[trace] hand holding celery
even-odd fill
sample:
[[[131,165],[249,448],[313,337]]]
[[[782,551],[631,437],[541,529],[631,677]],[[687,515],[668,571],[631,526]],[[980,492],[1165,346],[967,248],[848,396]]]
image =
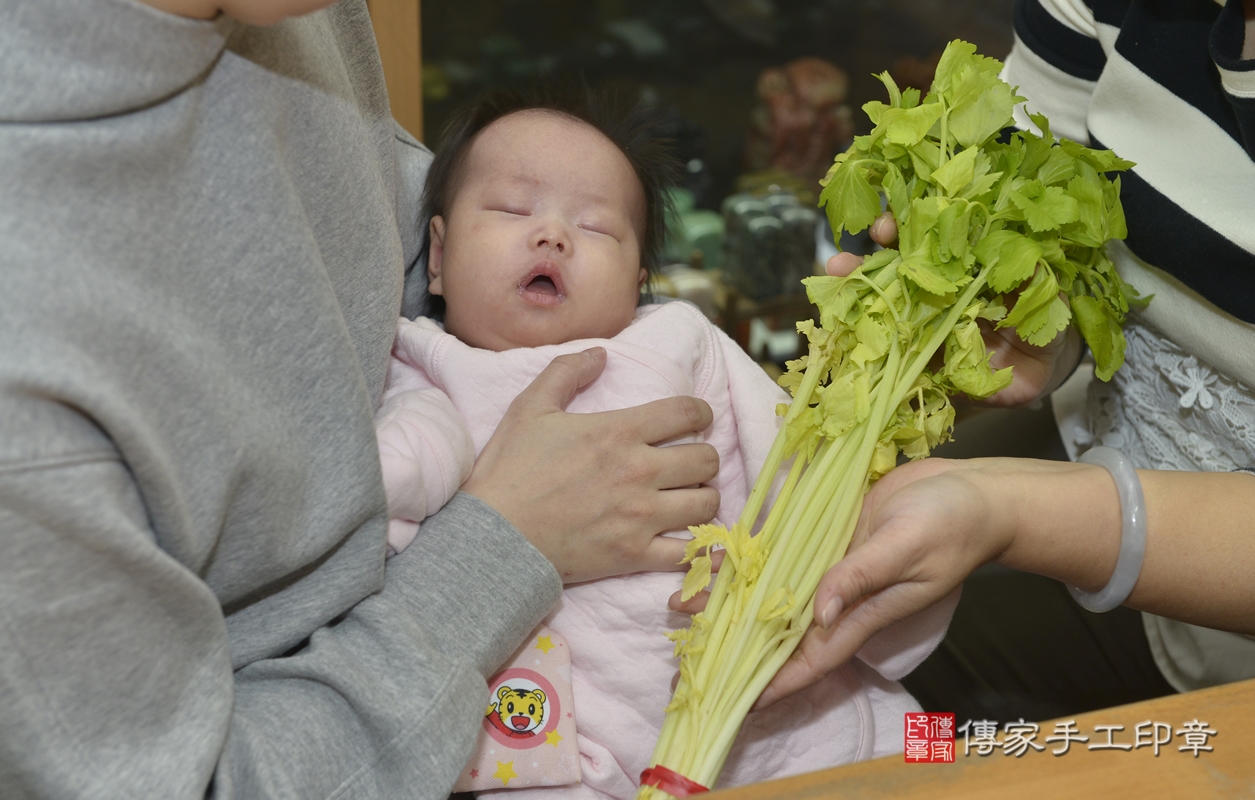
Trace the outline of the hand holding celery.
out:
[[[868,486],[895,466],[899,453],[916,460],[950,437],[954,416],[949,396],[988,397],[1011,382],[1011,369],[992,370],[977,320],[1011,329],[1034,346],[1049,343],[1070,323],[1076,326],[1094,354],[1097,375],[1107,381],[1123,361],[1124,341],[1120,328],[1132,297],[1102,249],[1106,240],[1126,235],[1118,185],[1103,174],[1132,166],[1111,153],[1052,138],[1046,118],[1032,116],[1042,135],[1022,131],[999,143],[1019,96],[998,78],[1001,63],[975,54],[974,46],[956,40],[944,51],[930,92],[921,100],[918,90],[900,91],[887,73],[881,75],[890,99],[863,106],[876,127],[836,158],[820,196],[836,234],[864,230],[881,212],[882,192],[898,224],[900,247],[876,252],[848,277],[812,277],[804,280],[822,324],[798,323],[809,349],[780,380],[793,394],[782,428],[739,520],[729,531],[713,525],[697,526],[685,556],[693,564],[683,587],[686,599],[705,587],[711,577],[709,549],[719,544],[727,551],[704,611],[694,615],[690,629],[673,632],[681,674],[651,763],[709,787],[714,783],[746,714],[811,624],[813,594],[823,573],[846,553]],[[750,536],[774,477],[791,458],[788,476],[760,531]],[[669,796],[653,786],[642,786],[639,798]]]

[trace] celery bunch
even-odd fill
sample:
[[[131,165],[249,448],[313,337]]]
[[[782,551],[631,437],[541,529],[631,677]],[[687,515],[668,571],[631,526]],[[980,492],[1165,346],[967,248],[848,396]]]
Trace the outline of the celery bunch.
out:
[[[671,633],[680,661],[680,677],[652,761],[709,788],[716,779],[749,708],[795,648],[813,619],[812,599],[820,578],[847,551],[868,485],[895,466],[899,453],[916,460],[950,437],[954,418],[950,395],[986,398],[1011,383],[1011,369],[992,370],[977,320],[1011,328],[1030,344],[1045,345],[1070,323],[1076,326],[1094,354],[1097,375],[1107,381],[1124,360],[1121,324],[1135,295],[1122,283],[1102,245],[1126,234],[1118,186],[1103,174],[1133,166],[1111,153],[1054,138],[1043,115],[1031,117],[1042,135],[1022,131],[998,141],[1021,97],[999,78],[1000,61],[976,55],[974,45],[955,40],[946,48],[927,97],[912,88],[901,92],[887,72],[880,76],[890,100],[863,106],[876,127],[834,160],[821,196],[835,232],[864,230],[881,213],[883,193],[899,227],[899,248],[878,251],[848,278],[812,277],[803,281],[822,321],[798,323],[810,346],[780,380],[793,394],[783,425],[739,521],[729,531],[714,525],[695,526],[686,558],[692,565],[683,589],[687,598],[706,586],[711,576],[710,548],[721,545],[727,551],[705,611],[694,616],[690,628]],[[792,459],[787,477],[760,530],[751,535],[775,476]],[[671,796],[651,786],[643,786],[638,798]],[[944,361],[935,366],[934,355],[944,348]]]

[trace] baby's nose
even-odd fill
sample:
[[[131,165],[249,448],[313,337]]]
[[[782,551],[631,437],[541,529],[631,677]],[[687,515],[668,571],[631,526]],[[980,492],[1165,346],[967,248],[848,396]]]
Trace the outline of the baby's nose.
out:
[[[554,218],[545,218],[540,221],[539,226],[533,233],[535,248],[546,248],[564,254],[569,248],[571,243],[562,220]]]
[[[561,253],[565,252],[567,246],[562,237],[555,234],[546,234],[538,237],[536,244],[538,248],[548,247]]]

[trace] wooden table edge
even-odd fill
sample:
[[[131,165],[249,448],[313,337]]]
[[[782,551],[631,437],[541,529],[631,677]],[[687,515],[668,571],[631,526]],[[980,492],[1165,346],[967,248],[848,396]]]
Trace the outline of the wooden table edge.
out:
[[[1013,795],[1018,800],[1080,796],[1108,799],[1160,797],[1255,797],[1255,679],[1043,722],[1035,741],[1047,748],[1043,751],[1029,750],[1021,755],[965,755],[962,734],[956,741],[956,763],[907,764],[902,753],[803,775],[710,793],[711,800],[809,800],[838,797],[851,800],[963,798],[969,800]],[[1095,732],[1095,726],[1124,725],[1123,732],[1111,731],[1114,743],[1134,743],[1136,725],[1145,721],[1172,724],[1173,740],[1154,755],[1152,745],[1126,750],[1088,749],[1091,744],[1106,742],[1106,732]],[[1191,720],[1205,721],[1216,734],[1205,737],[1212,751],[1181,752],[1177,748],[1187,743],[1177,732]],[[1051,753],[1062,744],[1043,741],[1055,731],[1055,724],[1073,719],[1080,734],[1091,737],[1089,745],[1076,743],[1060,756]]]

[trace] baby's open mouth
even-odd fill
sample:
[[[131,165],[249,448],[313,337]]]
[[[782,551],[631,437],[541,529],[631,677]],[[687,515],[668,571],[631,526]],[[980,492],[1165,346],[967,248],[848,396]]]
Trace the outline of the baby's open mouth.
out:
[[[560,270],[556,265],[549,262],[542,262],[533,267],[520,281],[518,287],[519,294],[532,303],[545,307],[559,305],[565,297],[565,291]]]
[[[551,277],[544,275],[536,275],[526,284],[526,288],[530,291],[542,294],[553,295],[558,295],[557,287]]]

